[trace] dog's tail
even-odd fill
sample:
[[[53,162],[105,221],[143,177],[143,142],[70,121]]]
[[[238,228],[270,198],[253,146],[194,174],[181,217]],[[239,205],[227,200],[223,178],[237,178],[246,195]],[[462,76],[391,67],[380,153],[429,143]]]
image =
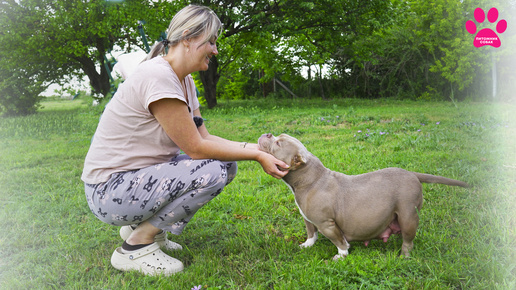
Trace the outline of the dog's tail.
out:
[[[414,172],[414,173],[417,177],[421,183],[436,183],[448,185],[453,186],[458,186],[466,188],[470,188],[470,185],[465,182],[448,178],[443,177],[429,174],[426,174]]]

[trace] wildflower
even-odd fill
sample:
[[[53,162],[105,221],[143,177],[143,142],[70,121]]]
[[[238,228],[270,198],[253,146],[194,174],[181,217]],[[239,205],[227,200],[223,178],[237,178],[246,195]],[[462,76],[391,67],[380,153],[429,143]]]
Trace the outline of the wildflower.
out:
[[[387,133],[385,132],[380,132],[382,131],[378,132],[381,134],[379,135],[383,135]]]
[[[359,130],[356,132],[360,133],[363,131]]]
[[[422,129],[418,129],[417,132],[420,132],[421,130]]]
[[[194,287],[190,289],[192,290],[201,290],[202,289],[202,285],[197,285],[199,286],[194,286]]]
[[[439,125],[440,123],[441,122],[436,122],[436,125]]]

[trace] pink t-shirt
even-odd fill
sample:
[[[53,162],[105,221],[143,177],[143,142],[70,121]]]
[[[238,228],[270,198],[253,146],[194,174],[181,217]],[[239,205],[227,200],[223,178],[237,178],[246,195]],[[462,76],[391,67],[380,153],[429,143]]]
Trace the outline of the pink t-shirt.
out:
[[[180,149],[168,136],[154,116],[150,113],[149,104],[155,101],[166,98],[175,98],[183,101],[188,104],[193,119],[193,111],[199,108],[194,81],[190,74],[185,79],[186,93],[183,89],[179,79],[168,62],[161,57],[156,57],[140,64],[135,72],[123,83],[119,87],[112,100],[108,103],[100,120],[85,161],[83,172],[81,179],[86,183],[95,184],[107,181],[113,173],[139,169],[153,165],[166,162],[178,154]],[[170,118],[175,118],[172,114]]]

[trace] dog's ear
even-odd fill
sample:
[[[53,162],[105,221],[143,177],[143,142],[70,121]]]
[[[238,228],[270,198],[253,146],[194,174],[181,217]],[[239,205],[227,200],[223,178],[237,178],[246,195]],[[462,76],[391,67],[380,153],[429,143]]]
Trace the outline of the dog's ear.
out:
[[[305,156],[298,153],[292,158],[291,163],[290,169],[292,170],[297,168],[305,164],[306,162],[306,158]]]

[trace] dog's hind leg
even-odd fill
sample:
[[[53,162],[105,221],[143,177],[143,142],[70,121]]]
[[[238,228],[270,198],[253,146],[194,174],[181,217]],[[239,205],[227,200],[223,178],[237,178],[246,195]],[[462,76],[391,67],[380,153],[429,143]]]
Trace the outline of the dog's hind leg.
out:
[[[413,241],[416,235],[417,229],[419,222],[419,217],[417,213],[416,208],[414,208],[414,213],[410,214],[402,215],[404,214],[398,216],[398,221],[401,229],[401,233],[403,241],[401,253],[403,256],[408,257],[410,256],[409,252],[413,249]]]
[[[318,232],[317,227],[310,222],[305,219],[304,220],[307,232],[307,240],[299,246],[302,248],[311,247],[316,241],[318,237]]]
[[[348,250],[350,246],[345,238],[343,233],[337,225],[333,219],[330,219],[317,226],[320,232],[325,236],[332,241],[332,242],[338,249],[338,254],[333,257],[333,260],[336,260],[340,258],[346,257],[348,254]]]

